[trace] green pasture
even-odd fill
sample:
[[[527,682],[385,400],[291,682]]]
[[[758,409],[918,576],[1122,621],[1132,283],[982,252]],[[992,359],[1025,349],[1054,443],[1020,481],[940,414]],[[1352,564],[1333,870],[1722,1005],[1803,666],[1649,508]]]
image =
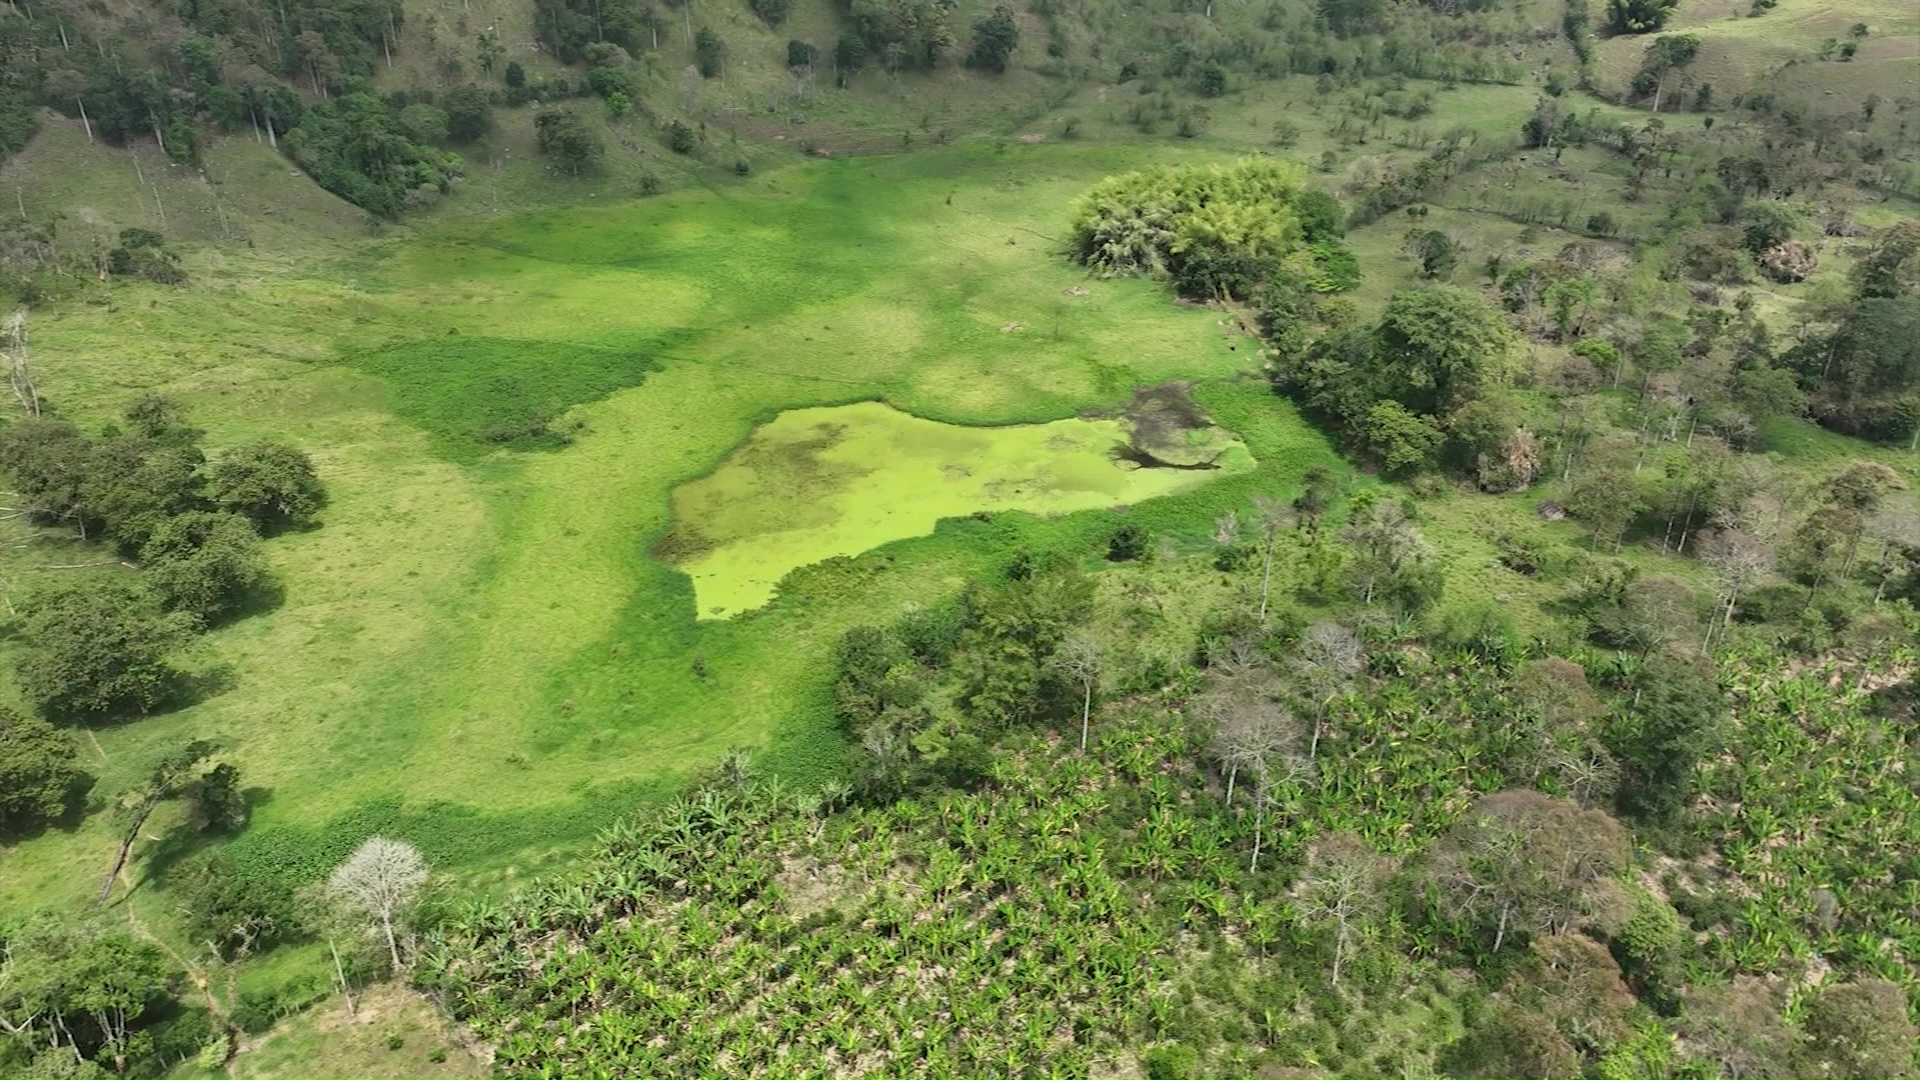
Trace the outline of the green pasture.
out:
[[[285,593],[278,607],[214,631],[191,655],[199,700],[175,711],[96,731],[99,800],[130,786],[159,751],[197,734],[223,738],[254,792],[254,818],[233,853],[315,876],[371,830],[416,840],[437,864],[479,882],[525,872],[733,744],[761,747],[762,762],[798,777],[821,776],[845,753],[827,703],[826,653],[843,628],[931,601],[1001,566],[1017,546],[1099,551],[1119,502],[1155,530],[1198,548],[1219,511],[1263,490],[1285,495],[1302,468],[1336,461],[1328,445],[1256,380],[1257,352],[1218,311],[1177,305],[1153,282],[1091,280],[1061,259],[1055,241],[1080,190],[1152,153],[1080,146],[972,146],[901,157],[802,164],[731,188],[424,226],[418,235],[311,247],[310,258],[252,265],[230,248],[194,257],[202,285],[182,292],[123,285],[35,317],[36,362],[47,393],[81,423],[102,424],[135,395],[157,389],[182,397],[218,447],[267,434],[313,452],[334,497],[321,528],[267,546]],[[856,401],[920,437],[979,442],[981,497],[915,490],[911,529],[863,525],[812,552],[839,556],[784,574],[773,602],[730,620],[699,620],[690,577],[649,554],[673,526],[674,491],[709,478],[769,420]],[[1102,422],[1073,418],[1125,405],[1135,387],[1198,379],[1197,397],[1261,464],[1251,471],[1121,473],[1092,448]],[[111,815],[95,812],[75,832],[51,831],[6,851],[0,898],[11,907],[62,902],[91,890],[114,845]],[[158,817],[133,866],[134,909],[167,923],[165,872],[191,842]],[[44,535],[6,555],[7,588],[21,589],[86,553]],[[986,490],[1000,481],[1067,469],[1071,496]],[[892,486],[923,487],[934,457],[899,454]],[[738,523],[728,539],[751,546],[753,528]],[[1046,446],[1070,428],[1080,449]],[[801,557],[755,578],[759,590]],[[1188,493],[1147,499],[1216,476]]]

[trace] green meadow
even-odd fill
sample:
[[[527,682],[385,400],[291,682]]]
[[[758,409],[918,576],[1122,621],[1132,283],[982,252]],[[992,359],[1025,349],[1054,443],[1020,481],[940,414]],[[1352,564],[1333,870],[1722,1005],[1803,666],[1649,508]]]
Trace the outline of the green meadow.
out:
[[[835,767],[847,749],[829,708],[825,657],[844,628],[934,601],[1002,567],[1015,548],[1098,550],[1119,506],[1178,544],[1205,545],[1214,515],[1262,490],[1284,495],[1306,466],[1337,464],[1332,450],[1257,378],[1257,349],[1216,311],[1174,304],[1154,282],[1091,280],[1060,256],[1057,239],[1081,190],[1158,152],[1135,148],[969,144],[910,156],[804,163],[723,189],[436,223],[366,241],[315,242],[303,258],[254,263],[239,254],[202,254],[187,292],[121,286],[99,304],[72,305],[35,323],[36,357],[49,392],[96,425],[138,394],[160,389],[192,405],[214,448],[270,433],[311,450],[333,495],[321,528],[276,540],[268,549],[284,593],[276,607],[211,633],[190,659],[200,693],[186,708],[97,732],[99,793],[125,790],[162,749],[198,733],[225,739],[251,788],[255,814],[233,853],[317,875],[375,829],[413,839],[438,865],[476,884],[528,872],[732,745],[757,747],[762,764],[803,780]],[[1237,443],[1213,470],[1127,469],[1110,458],[1133,390],[1178,380]],[[9,850],[0,896],[12,904],[58,904],[92,889],[113,848],[111,815],[94,814],[74,832],[51,831]],[[185,852],[170,839],[139,849],[134,900],[165,922],[165,870]],[[823,421],[846,426],[834,445],[788,454]],[[18,576],[63,560],[55,542],[12,564]],[[814,474],[806,485],[764,464],[769,453]]]

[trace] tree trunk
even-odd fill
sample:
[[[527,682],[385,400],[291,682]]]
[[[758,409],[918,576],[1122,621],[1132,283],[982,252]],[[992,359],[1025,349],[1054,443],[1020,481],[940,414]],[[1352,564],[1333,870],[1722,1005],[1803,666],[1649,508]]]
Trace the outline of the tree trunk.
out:
[[[1264,808],[1257,806],[1256,811],[1256,831],[1255,842],[1250,863],[1249,873],[1257,873],[1257,864],[1261,849],[1263,836]],[[1260,794],[1256,793],[1256,803],[1260,801]]]
[[[1347,935],[1344,917],[1340,922],[1340,926],[1336,934],[1335,951],[1330,981],[1332,986],[1337,989],[1339,981]]]
[[[90,144],[95,140],[91,128],[90,120],[84,106],[84,102],[80,97],[76,96],[76,101],[87,137]],[[1917,431],[1916,436],[1920,438],[1920,431]]]
[[[329,947],[336,971],[336,975],[341,987],[349,1018],[355,1018],[356,1012],[354,1004],[334,940],[329,936]]]
[[[1230,807],[1232,795],[1234,790],[1235,781],[1237,776],[1238,763],[1237,761],[1230,764],[1228,782],[1225,797],[1225,804]]]
[[[1272,556],[1275,537],[1273,529],[1268,529],[1266,538],[1262,582],[1261,602],[1259,612],[1260,617],[1264,620],[1267,612]]]
[[[1510,905],[1502,905],[1493,950],[1497,954],[1503,945],[1510,915]]]
[[[390,910],[383,910],[381,916],[383,929],[389,948],[393,971],[396,975],[401,968],[401,961],[398,953],[396,937],[393,928]]]
[[[1090,719],[1090,704],[1092,684],[1088,682],[1084,684],[1083,711],[1083,719],[1080,743],[1080,750],[1083,755],[1087,751],[1088,733]]]
[[[114,882],[127,863],[133,846],[141,829],[159,800],[150,796],[139,806],[133,821],[122,842],[112,865],[105,879],[100,893],[96,900],[96,906],[103,905],[110,894]]]

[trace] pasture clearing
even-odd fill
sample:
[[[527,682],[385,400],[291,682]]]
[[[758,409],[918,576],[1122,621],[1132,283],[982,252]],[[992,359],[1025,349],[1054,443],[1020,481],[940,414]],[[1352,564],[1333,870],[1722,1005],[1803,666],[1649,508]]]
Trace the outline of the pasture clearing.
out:
[[[1115,147],[971,145],[900,158],[808,163],[725,189],[426,226],[418,235],[309,247],[308,258],[253,264],[231,249],[194,259],[202,284],[181,293],[127,284],[35,322],[40,377],[71,417],[96,426],[148,390],[180,396],[219,448],[269,433],[312,449],[334,498],[320,529],[278,540],[269,553],[285,594],[278,608],[211,633],[191,659],[203,691],[179,710],[99,732],[98,793],[123,791],[162,749],[199,733],[224,739],[252,790],[253,824],[231,847],[235,857],[314,877],[371,831],[414,839],[437,865],[475,883],[504,881],[558,854],[731,744],[762,746],[764,764],[799,777],[822,775],[845,753],[828,702],[826,653],[844,627],[935,599],[1001,565],[1013,548],[1096,547],[1114,519],[1102,509],[1047,519],[1012,511],[944,521],[928,535],[788,574],[774,604],[730,621],[698,621],[689,578],[647,555],[669,524],[674,489],[709,473],[759,425],[787,411],[877,400],[932,422],[973,425],[1044,423],[1123,405],[1135,387],[1186,378],[1221,426],[1242,436],[1261,467],[1134,509],[1148,527],[1200,545],[1215,513],[1257,489],[1284,493],[1305,466],[1335,462],[1331,449],[1259,383],[1218,382],[1256,371],[1257,355],[1218,312],[1172,304],[1154,282],[1090,280],[1058,258],[1055,241],[1073,199],[1099,176],[1139,164],[1142,152]],[[111,815],[94,814],[72,832],[50,831],[8,849],[1,893],[9,904],[60,904],[93,888],[113,844]],[[165,871],[196,844],[183,830],[138,852],[132,902],[156,927],[170,923]],[[72,552],[49,539],[8,554],[11,587],[24,588]]]

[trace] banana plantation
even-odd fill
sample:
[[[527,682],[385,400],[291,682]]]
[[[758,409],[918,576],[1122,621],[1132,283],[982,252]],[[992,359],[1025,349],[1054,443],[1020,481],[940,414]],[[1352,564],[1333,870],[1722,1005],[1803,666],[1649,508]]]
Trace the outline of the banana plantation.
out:
[[[1723,751],[1696,763],[1699,810],[1667,827],[1664,847],[1698,852],[1687,860],[1658,855],[1604,812],[1622,779],[1599,747],[1630,714],[1659,716],[1660,672],[1629,657],[1587,654],[1593,688],[1575,664],[1485,642],[1451,650],[1372,640],[1363,668],[1348,669],[1312,630],[1294,648],[1323,662],[1273,681],[1270,666],[1219,659],[1162,688],[1107,703],[1083,754],[1076,724],[1003,731],[978,782],[877,799],[851,786],[796,792],[734,756],[681,799],[610,828],[581,872],[457,914],[432,939],[416,968],[425,987],[494,1047],[502,1075],[1114,1075],[1241,1075],[1279,1066],[1338,1073],[1492,1075],[1557,1063],[1599,1075],[1713,1075],[1717,1000],[1688,990],[1764,974],[1800,981],[1780,1007],[1795,1047],[1825,1046],[1806,1012],[1827,986],[1892,986],[1919,997],[1920,836],[1913,779],[1900,769],[1898,708],[1871,692],[1878,675],[1909,663],[1897,654],[1866,666],[1789,671],[1760,660],[1728,664],[1725,682],[1703,688],[1733,706]],[[1473,1030],[1507,1032],[1492,1049]]]

